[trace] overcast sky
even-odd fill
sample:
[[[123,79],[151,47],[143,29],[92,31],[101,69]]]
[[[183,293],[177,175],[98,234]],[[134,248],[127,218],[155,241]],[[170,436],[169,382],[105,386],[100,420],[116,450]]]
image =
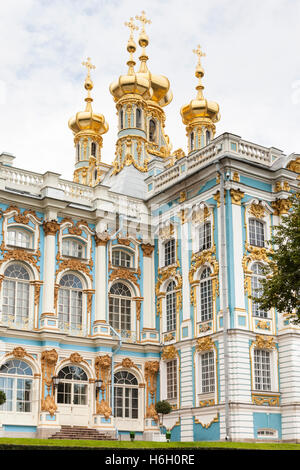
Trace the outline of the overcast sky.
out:
[[[206,74],[203,80],[205,97],[220,103],[221,120],[217,125],[217,135],[228,131],[252,142],[281,149],[287,154],[300,152],[300,0],[76,0],[1,0],[0,57],[1,66],[0,87],[0,153],[5,151],[16,155],[15,166],[41,173],[54,170],[66,179],[72,179],[75,156],[72,131],[67,127],[69,118],[84,108],[86,95],[83,85],[87,70],[80,64],[89,56],[97,67],[92,73],[94,88],[92,92],[94,110],[104,115],[111,129],[104,136],[102,156],[104,162],[111,163],[114,157],[117,131],[117,121],[115,105],[109,90],[110,83],[126,72],[128,56],[126,49],[129,32],[123,23],[144,10],[152,22],[147,28],[150,43],[147,49],[149,69],[156,74],[163,74],[169,78],[174,97],[172,103],[166,107],[166,130],[174,149],[187,147],[185,128],[181,120],[180,107],[195,97],[196,79],[194,75],[196,58],[192,51],[200,43],[206,55],[201,61]],[[134,59],[138,63],[139,47]]]

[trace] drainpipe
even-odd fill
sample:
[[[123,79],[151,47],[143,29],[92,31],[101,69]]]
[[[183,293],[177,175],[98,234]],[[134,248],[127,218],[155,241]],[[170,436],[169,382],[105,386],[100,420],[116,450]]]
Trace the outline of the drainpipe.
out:
[[[229,407],[229,364],[228,341],[228,328],[229,320],[228,315],[229,311],[228,306],[228,293],[227,270],[227,265],[226,222],[224,192],[225,187],[224,180],[223,165],[221,169],[219,162],[216,162],[216,168],[220,178],[220,241],[220,259],[221,269],[220,269],[222,281],[222,294],[223,328],[224,361],[224,383],[225,405],[225,440],[231,440],[230,433],[229,416],[230,412]]]

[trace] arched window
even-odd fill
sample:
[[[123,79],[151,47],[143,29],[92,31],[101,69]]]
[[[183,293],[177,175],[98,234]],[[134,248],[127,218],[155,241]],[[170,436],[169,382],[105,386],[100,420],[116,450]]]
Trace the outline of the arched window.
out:
[[[112,253],[112,262],[113,266],[130,267],[132,267],[132,257],[130,254],[123,250],[113,250]]]
[[[76,240],[72,238],[64,238],[62,242],[62,255],[65,256],[70,256],[78,258],[85,258],[86,254],[86,249],[85,244],[80,241]]]
[[[165,266],[167,266],[175,263],[176,261],[176,244],[175,239],[169,239],[164,245],[164,250]]]
[[[31,367],[24,361],[17,359],[13,359],[8,361],[0,367],[0,389],[6,394],[6,402],[0,407],[0,411],[17,413],[24,412],[32,412],[32,399],[33,373]]]
[[[121,371],[114,374],[114,403],[115,415],[117,418],[121,418],[138,419],[138,381],[134,375],[126,371]]]
[[[64,330],[82,330],[82,298],[83,294],[82,290],[83,288],[81,280],[78,277],[71,273],[68,273],[63,276],[60,281],[59,297],[58,302],[58,313],[59,327]]]
[[[121,109],[120,114],[120,129],[123,129],[124,127],[124,113],[123,109]]]
[[[151,119],[150,118],[149,125],[149,140],[152,142],[156,142],[156,124],[155,120]]]
[[[131,293],[129,288],[124,284],[120,282],[117,282],[111,286],[109,297],[109,322],[111,326],[117,330],[122,330],[131,331]]]
[[[249,241],[250,245],[256,245],[254,246],[264,247],[264,223],[256,219],[249,219]]]
[[[136,126],[137,128],[141,128],[142,126],[142,112],[140,108],[136,108]]]
[[[207,130],[206,133],[206,145],[208,145],[210,143],[211,135],[209,130]]]
[[[207,249],[211,248],[211,238],[212,240],[211,233],[211,223],[209,222],[205,222],[200,226],[199,233],[199,251],[207,250]]]
[[[58,374],[59,382],[57,389],[57,404],[88,405],[88,378],[84,370],[77,366],[71,365],[67,366],[60,370]]]
[[[252,266],[251,287],[251,293],[253,297],[257,297],[258,299],[261,295],[261,280],[265,278],[264,277],[263,266],[259,263],[254,263]],[[260,308],[259,304],[252,299],[252,312],[253,316],[261,317],[266,319],[268,315],[267,311],[264,310]]]
[[[210,279],[211,271],[209,267],[205,267],[200,277],[200,303],[201,321],[203,322],[212,319],[213,313],[212,285],[212,280]]]
[[[11,228],[8,228],[7,233],[7,244],[19,247],[26,248],[32,248],[33,246],[33,234],[30,232],[28,230],[14,227]]]
[[[97,144],[94,142],[92,142],[91,145],[91,155],[95,157],[96,157]]]
[[[176,304],[177,306],[176,297],[176,285],[174,281],[171,281],[168,285],[166,291],[166,331],[172,331],[176,329]]]
[[[29,294],[30,286],[29,281],[30,279],[28,271],[21,264],[15,263],[9,265],[4,272],[3,291],[2,314],[2,319],[6,324],[11,322],[17,326],[23,327],[27,325],[29,318]]]
[[[193,130],[190,134],[190,146],[191,152],[194,148],[194,134]]]

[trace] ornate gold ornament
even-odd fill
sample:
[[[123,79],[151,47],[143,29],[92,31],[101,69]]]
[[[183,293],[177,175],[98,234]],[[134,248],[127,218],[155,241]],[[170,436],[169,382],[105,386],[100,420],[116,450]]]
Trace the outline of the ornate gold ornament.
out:
[[[38,249],[35,254],[29,252],[22,248],[13,249],[9,249],[5,248],[3,242],[1,245],[1,249],[3,253],[3,257],[0,261],[0,265],[7,261],[11,260],[22,261],[26,262],[32,265],[36,268],[39,273],[40,271],[40,266],[37,264],[40,258],[40,252]]]
[[[25,210],[22,214],[19,208],[15,206],[9,206],[3,213],[3,215],[10,214],[8,213],[15,212],[14,218],[15,222],[26,225],[28,225],[31,216],[34,218],[36,223],[40,223],[43,219],[39,218],[33,210]]]
[[[156,395],[156,388],[157,390],[156,384],[157,376],[159,369],[159,361],[149,361],[145,363],[144,370],[144,374],[146,386],[146,395],[147,399],[146,404],[146,417],[154,419],[156,421],[158,421],[158,415],[155,409]]]
[[[95,240],[96,246],[106,246],[107,242],[109,241],[110,237],[107,231],[102,231],[104,232],[99,232],[94,236]]]
[[[99,391],[97,392],[96,401],[96,414],[103,414],[108,420],[112,411],[109,406],[108,399],[108,392],[109,380],[111,369],[111,357],[107,354],[108,355],[100,356],[96,357],[95,362],[95,370],[97,379],[102,379],[101,393],[102,391],[102,398],[99,403]]]
[[[253,344],[254,347],[258,349],[275,349],[276,347],[276,345],[274,341],[274,338],[270,336],[258,335],[256,336],[256,340]]]
[[[84,263],[79,260],[75,259],[64,259],[62,260],[61,260],[58,268],[56,272],[56,277],[62,271],[66,270],[70,270],[79,271],[84,273],[88,276],[91,281],[92,282],[93,282],[93,278],[92,274],[88,268],[88,266]]]
[[[280,405],[280,401],[279,396],[275,395],[264,395],[252,394],[252,400],[253,404],[261,406],[262,405],[274,406],[278,406]]]
[[[55,368],[58,358],[57,350],[53,349],[52,350],[44,351],[41,356],[42,380],[42,391],[41,406],[41,410],[49,412],[52,417],[55,414],[57,407],[55,403],[52,382],[52,378],[54,375]]]
[[[203,223],[210,215],[210,211],[206,205],[205,204],[203,209],[200,208],[192,213],[192,221],[195,225]]]
[[[207,336],[206,337],[200,338],[197,339],[196,344],[196,351],[200,352],[207,351],[208,351],[214,348],[214,343],[211,338],[212,337]]]
[[[44,221],[43,223],[43,227],[45,235],[51,235],[55,236],[58,231],[59,231],[60,225],[56,220],[52,220],[50,221]]]
[[[140,286],[139,286],[137,278],[139,277],[139,272],[133,272],[129,270],[126,268],[114,268],[110,274],[109,279],[110,283],[111,282],[117,279],[124,279],[134,283],[138,288],[140,292]]]
[[[131,368],[136,367],[133,361],[129,358],[124,358],[121,363],[122,367],[127,368]]]
[[[164,347],[162,352],[162,356],[161,356],[163,360],[169,360],[174,359],[178,356],[178,352],[175,347],[174,345],[169,345],[171,346],[166,346]]]
[[[33,360],[34,359],[32,355],[28,354],[24,348],[20,347],[15,347],[12,351],[5,354],[5,356],[12,356],[18,359],[23,359],[26,357],[28,357]]]
[[[294,172],[298,174],[300,174],[300,157],[297,158],[289,162],[287,166],[287,169]]]
[[[260,219],[264,217],[265,215],[265,210],[264,206],[260,203],[258,204],[254,203],[253,202],[249,208],[249,213],[255,217]]]
[[[141,246],[143,253],[144,256],[147,257],[151,257],[154,250],[155,246],[150,244],[151,243],[145,243],[147,244],[142,243]]]
[[[160,239],[165,240],[167,240],[173,237],[174,233],[174,225],[172,224],[170,224],[166,226],[161,228],[159,231],[159,235]]]
[[[272,206],[274,210],[274,215],[276,215],[280,216],[284,214],[287,214],[289,211],[292,203],[291,202],[289,199],[277,199],[271,203]]]
[[[230,189],[230,193],[232,204],[239,205],[241,205],[241,201],[243,198],[245,194],[239,189]]]

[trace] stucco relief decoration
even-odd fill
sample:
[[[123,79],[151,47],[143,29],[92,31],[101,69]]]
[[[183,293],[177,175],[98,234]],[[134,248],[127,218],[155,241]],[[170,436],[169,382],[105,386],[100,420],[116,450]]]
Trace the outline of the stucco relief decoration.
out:
[[[174,345],[169,345],[171,346],[166,346],[164,347],[162,352],[162,356],[161,356],[163,360],[169,360],[174,359],[178,356],[178,352],[175,347]]]
[[[141,246],[143,253],[144,257],[151,257],[154,250],[154,245],[153,245],[149,243],[142,243]]]
[[[260,219],[264,217],[265,215],[265,210],[264,206],[260,203],[256,204],[257,203],[252,203],[249,208],[249,213],[255,217]]]
[[[60,225],[56,220],[52,220],[50,221],[44,221],[43,224],[43,228],[46,236],[50,235],[55,236],[58,231],[59,231]]]
[[[10,352],[6,353],[5,357],[6,356],[12,356],[15,358],[19,359],[23,359],[27,357],[31,358],[29,359],[35,359],[31,355],[27,353],[25,349],[21,347],[16,347]]]
[[[197,341],[196,346],[196,350],[199,352],[208,351],[214,348],[214,344],[210,337],[208,335],[207,337],[199,338]]]
[[[96,414],[102,414],[108,420],[112,411],[109,406],[108,399],[108,391],[109,381],[111,366],[111,358],[108,354],[104,356],[98,356],[95,360],[95,370],[97,379],[102,379],[101,392],[101,402],[100,399],[100,391],[97,391],[96,404]]]
[[[239,189],[230,189],[230,193],[232,204],[239,205],[241,205],[241,201],[243,198],[245,194]]]
[[[252,271],[248,266],[254,261],[260,261],[264,263],[270,263],[271,259],[272,251],[264,247],[259,247],[250,245],[247,243],[245,243],[245,253],[242,260],[242,265],[244,273],[244,288],[245,292],[251,295],[251,277]]]
[[[192,216],[192,221],[195,225],[203,223],[210,215],[210,211],[206,205],[202,208],[198,208],[193,211]]]
[[[57,407],[55,403],[54,394],[52,383],[52,378],[54,375],[55,367],[57,363],[58,357],[57,351],[55,349],[47,351],[44,351],[41,356],[42,380],[42,387],[41,410],[44,411],[49,412],[52,417],[56,413]]]
[[[258,335],[256,336],[256,340],[254,343],[254,347],[256,347],[258,349],[268,349],[266,350],[275,349],[276,347],[276,345],[274,341],[274,338],[270,336]]]
[[[95,235],[95,240],[96,246],[105,246],[109,240],[111,238],[106,230],[102,232],[97,232]]]
[[[216,259],[215,252],[215,245],[211,249],[205,250],[200,253],[196,253],[192,255],[190,268],[189,272],[190,292],[190,296],[192,305],[196,306],[196,294],[194,289],[195,285],[199,283],[199,280],[195,279],[195,273],[202,267],[206,264],[210,266],[211,270],[212,288],[213,300],[216,300],[216,298],[219,294],[219,264]]]
[[[156,397],[156,386],[157,376],[159,369],[159,361],[149,361],[145,363],[144,371],[144,375],[146,384],[146,417],[151,418],[157,421],[158,419],[158,415],[155,409]]]
[[[174,236],[174,226],[173,224],[169,224],[159,229],[159,235],[160,239],[164,241],[169,239]]]
[[[277,199],[271,203],[272,207],[274,210],[274,215],[276,215],[280,216],[288,213],[291,207],[291,203],[290,199],[284,198],[286,199]]]
[[[4,257],[0,260],[0,264],[10,260],[24,261],[32,265],[40,272],[40,267],[38,264],[41,254],[39,247],[39,239],[38,237],[37,248],[34,252],[30,252],[23,248],[6,248],[4,240],[5,240],[4,231],[4,225],[3,223],[2,236],[3,236],[2,241],[0,248]],[[12,216],[17,223],[24,225],[28,225],[31,220],[34,225],[41,224],[42,219],[37,216],[34,211],[30,210],[25,210],[22,214],[19,208],[14,206],[9,206],[3,213],[4,216],[8,217]]]

